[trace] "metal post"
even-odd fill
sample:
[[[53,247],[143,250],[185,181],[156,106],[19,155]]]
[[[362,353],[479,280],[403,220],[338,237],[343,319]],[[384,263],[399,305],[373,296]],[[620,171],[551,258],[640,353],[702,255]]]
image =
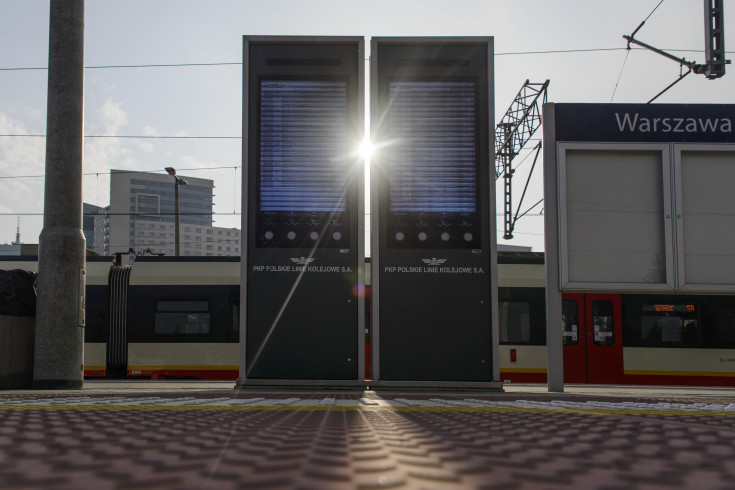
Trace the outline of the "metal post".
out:
[[[180,215],[179,192],[179,181],[177,178],[175,181],[175,256],[179,257],[180,253]]]
[[[169,175],[171,175],[175,180],[175,256],[180,256],[180,241],[179,237],[180,219],[179,187],[181,185],[186,185],[187,183],[186,179],[181,178],[176,175],[176,170],[172,167],[166,167],[165,169]]]
[[[545,263],[546,285],[545,289],[546,311],[547,376],[548,392],[564,392],[562,318],[562,300],[560,286],[558,206],[557,155],[555,128],[555,104],[543,104],[543,119],[545,123],[543,129],[543,137],[544,143],[543,147],[544,163],[544,207]]]
[[[37,284],[38,299],[37,304],[33,387],[39,389],[81,389],[83,385],[83,363],[85,280],[85,241],[82,229],[83,96],[84,62],[84,0],[50,0],[50,11],[46,159],[44,207],[44,225],[39,238],[39,274]]]

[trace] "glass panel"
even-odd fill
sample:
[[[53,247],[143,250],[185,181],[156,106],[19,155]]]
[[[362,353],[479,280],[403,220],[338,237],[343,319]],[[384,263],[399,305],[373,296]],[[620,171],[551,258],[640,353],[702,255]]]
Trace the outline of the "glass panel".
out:
[[[210,317],[209,313],[162,312],[158,312],[155,316],[155,334],[208,334],[210,331]]]
[[[698,345],[700,336],[698,315],[699,307],[695,304],[643,304],[641,315],[641,344],[647,346],[675,346]]]
[[[595,345],[604,346],[609,346],[615,344],[614,333],[614,328],[613,305],[612,301],[606,300],[596,300],[592,302],[592,312],[593,340]]]
[[[175,334],[206,334],[210,332],[210,322],[209,305],[207,301],[158,301],[157,306],[154,328],[156,334],[162,334],[166,335]]]
[[[209,308],[207,301],[159,301],[157,304],[157,312],[207,312]]]
[[[345,81],[265,80],[261,82],[260,103],[260,193],[259,210],[264,211],[293,212],[327,212],[344,211],[346,207],[344,189],[350,162],[348,145],[350,140],[347,123],[347,85]]]
[[[260,80],[258,196],[258,211],[256,241],[258,247],[329,247],[349,248],[349,225],[347,213],[347,188],[354,159],[350,155],[350,135],[348,121],[348,82],[343,80]]]
[[[390,81],[389,88],[390,103],[386,121],[392,144],[384,153],[387,161],[389,194],[388,245],[392,248],[480,248],[480,241],[478,212],[478,165],[477,148],[478,140],[476,114],[477,96],[477,85],[475,81],[462,80],[422,81]]]
[[[500,342],[513,344],[520,343],[527,343],[531,341],[530,332],[530,308],[528,302],[500,302],[499,318],[500,328]]]
[[[564,300],[562,303],[562,325],[563,345],[578,345],[579,341],[578,303],[574,300]]]
[[[662,172],[662,155],[660,151],[601,151],[573,150],[566,153],[566,196],[568,264],[568,277],[570,281],[603,283],[612,282],[635,283],[666,283],[666,254],[664,226],[664,186]]]
[[[722,305],[719,317],[718,317],[717,340],[718,340],[717,345],[723,347],[731,347],[735,346],[735,304],[730,304],[728,305]]]
[[[733,284],[733,276],[732,272],[735,268],[735,215],[732,211],[735,207],[735,195],[732,191],[732,183],[735,178],[735,152],[702,152],[686,151],[681,154],[681,175],[683,227],[683,247],[685,280],[687,284]]]

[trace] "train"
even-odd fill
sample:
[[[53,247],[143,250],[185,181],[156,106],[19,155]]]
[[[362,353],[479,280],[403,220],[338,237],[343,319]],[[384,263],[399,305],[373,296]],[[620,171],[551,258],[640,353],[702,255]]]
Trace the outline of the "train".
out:
[[[87,257],[85,352],[85,378],[117,378],[233,380],[239,376],[240,257],[164,257],[142,256],[129,267],[114,266],[110,257]],[[563,293],[561,334],[563,341],[564,383],[709,386],[735,386],[735,295],[687,294],[633,294]],[[498,300],[500,381],[514,383],[546,383],[546,329],[544,253],[536,252],[502,252],[498,252]],[[2,257],[0,268],[37,270],[36,257]],[[366,336],[366,377],[371,376],[369,330]],[[366,303],[370,301],[369,273],[365,289]]]

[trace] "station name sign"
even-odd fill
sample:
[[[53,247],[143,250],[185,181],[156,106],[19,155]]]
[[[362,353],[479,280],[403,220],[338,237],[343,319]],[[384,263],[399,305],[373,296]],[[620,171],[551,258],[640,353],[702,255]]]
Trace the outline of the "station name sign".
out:
[[[555,108],[556,114],[556,141],[645,142],[713,142],[724,143],[735,142],[735,111],[731,105],[694,104],[690,105],[672,104],[556,104]]]

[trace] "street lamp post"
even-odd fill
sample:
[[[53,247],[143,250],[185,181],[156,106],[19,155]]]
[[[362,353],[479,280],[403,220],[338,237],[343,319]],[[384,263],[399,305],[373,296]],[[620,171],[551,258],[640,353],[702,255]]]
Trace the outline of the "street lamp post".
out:
[[[180,256],[180,241],[179,228],[180,222],[179,185],[186,185],[187,183],[186,179],[181,178],[176,175],[176,170],[172,167],[166,167],[165,169],[175,180],[175,256]]]

